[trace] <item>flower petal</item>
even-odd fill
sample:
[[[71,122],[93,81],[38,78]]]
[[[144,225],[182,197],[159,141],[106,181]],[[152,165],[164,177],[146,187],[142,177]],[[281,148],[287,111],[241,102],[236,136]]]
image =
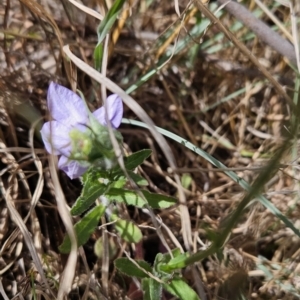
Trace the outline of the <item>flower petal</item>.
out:
[[[88,110],[83,100],[76,94],[70,90],[58,84],[51,82],[48,89],[47,100],[48,108],[54,120],[66,122],[70,125],[76,124],[77,123],[86,124],[88,119]]]
[[[70,155],[71,149],[71,141],[69,135],[70,128],[67,126],[59,122],[55,121],[49,121],[51,122],[46,122],[43,126],[40,132],[46,149],[49,153],[57,155],[66,155],[66,156]]]
[[[108,118],[114,128],[118,128],[121,122],[123,115],[123,103],[121,98],[116,94],[112,94],[107,98],[107,102]],[[105,117],[105,109],[106,108],[102,107],[93,112],[93,114],[100,124],[107,126],[107,123]]]
[[[81,166],[78,162],[73,160],[69,160],[66,156],[61,156],[59,160],[58,165],[59,169],[63,170],[70,178],[70,179],[74,179],[79,177],[85,173],[88,168],[86,167]]]

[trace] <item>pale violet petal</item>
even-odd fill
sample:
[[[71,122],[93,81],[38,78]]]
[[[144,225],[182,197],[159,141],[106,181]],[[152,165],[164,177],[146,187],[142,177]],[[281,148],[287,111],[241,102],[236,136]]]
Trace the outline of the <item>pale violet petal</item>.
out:
[[[48,89],[47,100],[48,108],[51,114],[53,119],[58,120],[56,121],[67,122],[70,126],[77,123],[86,124],[88,119],[88,111],[86,106],[84,102],[77,94],[70,90],[58,84],[51,82]]]
[[[79,177],[84,174],[87,170],[89,168],[81,166],[78,162],[73,160],[69,160],[66,156],[61,156],[58,163],[58,167],[68,175],[70,179],[74,179]]]
[[[123,103],[121,98],[116,94],[112,94],[107,98],[106,102],[107,104],[108,118],[114,128],[118,128],[121,122],[123,115]],[[105,109],[106,108],[102,107],[98,109],[93,113],[93,114],[100,124],[107,126],[107,123],[105,117]]]
[[[69,158],[63,155],[62,155],[59,160],[58,163],[58,168],[61,169],[67,165],[70,161]]]
[[[69,135],[70,127],[66,126],[63,124],[59,122],[55,121],[49,121],[51,122],[46,122],[43,126],[40,132],[46,149],[49,153],[57,155],[64,155],[68,156],[70,154],[71,150],[71,141]]]
[[[105,126],[108,124],[106,124],[105,115],[105,110],[103,106],[101,107],[95,111],[93,113],[94,117],[96,118],[99,123]]]

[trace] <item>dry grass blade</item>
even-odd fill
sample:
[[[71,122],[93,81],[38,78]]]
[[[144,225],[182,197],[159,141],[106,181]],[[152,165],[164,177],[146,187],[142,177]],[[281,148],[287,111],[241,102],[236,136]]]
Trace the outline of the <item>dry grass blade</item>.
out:
[[[81,10],[87,14],[90,15],[99,20],[103,20],[104,17],[101,14],[94,10],[74,0],[68,0],[68,1]]]
[[[41,120],[37,120],[32,126],[30,131],[29,132],[29,139],[31,148],[31,152],[34,163],[37,169],[39,175],[37,183],[32,197],[30,197],[31,200],[30,205],[31,203],[30,208],[27,215],[24,219],[24,223],[26,223],[28,219],[31,215],[33,211],[39,200],[43,190],[44,185],[43,168],[42,164],[35,152],[34,145],[34,137],[35,127],[40,121]]]
[[[55,194],[57,203],[57,208],[64,224],[68,235],[70,239],[71,243],[71,249],[65,269],[64,269],[60,283],[57,299],[62,300],[66,294],[70,291],[74,277],[77,259],[77,241],[75,233],[73,226],[72,219],[69,211],[67,208],[67,204],[63,193],[60,184],[57,173],[56,166],[56,162],[53,156],[49,156],[49,163],[50,171],[54,187]]]
[[[33,260],[35,266],[40,275],[43,282],[48,290],[49,293],[54,297],[55,297],[52,290],[49,285],[47,278],[45,276],[42,264],[34,246],[34,244],[29,232],[25,225],[25,224],[20,215],[13,205],[13,201],[10,194],[10,188],[6,191],[5,195],[5,199],[7,206],[12,218],[20,230],[24,238],[26,244]]]
[[[109,244],[107,231],[105,225],[102,230],[103,252],[102,266],[101,279],[103,290],[104,295],[108,297],[109,291],[109,262],[110,258],[109,251]],[[119,163],[123,170],[125,170],[124,163],[122,155],[122,152],[114,134],[113,135],[113,130],[111,124],[107,119],[108,125],[109,134],[115,153]],[[108,59],[108,51],[109,35],[107,34],[104,45],[104,50],[102,64],[102,72],[105,77],[106,75]],[[103,85],[101,85],[101,89],[102,99],[107,99],[106,87]],[[108,114],[108,109],[107,102],[108,101],[104,100],[104,106],[107,116]],[[102,217],[102,223],[105,224],[105,219],[106,218]]]
[[[0,255],[2,256],[8,248],[9,250],[10,248],[10,252],[13,248],[17,248],[15,249],[14,258],[8,263],[7,263],[5,267],[0,270],[0,275],[4,275],[4,273],[8,271],[13,265],[14,263],[19,257],[23,249],[23,243],[21,242],[15,242],[18,237],[20,233],[20,229],[16,229],[6,240],[2,246],[1,248]],[[3,188],[3,184],[4,183],[0,182],[1,188],[1,190],[5,190]]]

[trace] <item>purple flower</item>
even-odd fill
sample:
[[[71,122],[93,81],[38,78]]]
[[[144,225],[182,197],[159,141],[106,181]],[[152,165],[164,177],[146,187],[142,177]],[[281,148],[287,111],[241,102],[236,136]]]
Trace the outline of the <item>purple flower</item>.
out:
[[[70,134],[74,130],[82,133],[86,132],[91,124],[91,118],[95,118],[100,124],[106,126],[106,113],[104,107],[99,108],[91,115],[83,99],[70,90],[58,84],[51,82],[48,90],[47,99],[48,108],[52,116],[53,120],[44,124],[41,130],[41,135],[47,151],[51,154],[60,155],[58,166],[63,171],[72,179],[79,177],[88,169],[89,163],[84,161],[80,161],[70,159],[72,152],[72,141]],[[107,104],[108,114],[107,118],[110,122],[113,128],[118,128],[121,122],[123,111],[123,106],[121,98],[118,95],[114,94],[107,97]]]

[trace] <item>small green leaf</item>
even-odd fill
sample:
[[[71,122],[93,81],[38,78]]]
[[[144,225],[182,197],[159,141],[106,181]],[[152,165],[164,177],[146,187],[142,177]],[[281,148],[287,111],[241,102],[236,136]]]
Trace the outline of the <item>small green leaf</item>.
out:
[[[168,253],[159,253],[156,255],[153,268],[155,272],[154,273],[165,279],[169,279],[170,278],[170,274],[174,272],[174,268],[170,268],[176,263],[183,267],[183,265],[188,254],[186,253],[181,253],[180,248],[176,248],[172,250],[172,256]]]
[[[141,208],[143,208],[146,203],[145,200],[138,195],[137,192],[129,190],[112,188],[108,190],[105,195],[108,199],[112,201],[116,201],[120,203],[124,203],[128,205],[132,205]]]
[[[116,229],[122,238],[126,241],[130,243],[137,243],[143,238],[142,233],[140,229],[132,222],[128,220],[118,219],[120,218],[116,215],[112,214],[109,218],[113,221],[117,221],[114,224]]]
[[[105,207],[101,205],[99,205],[94,208],[85,215],[79,222],[75,224],[74,229],[76,234],[78,245],[78,247],[86,243],[98,224],[99,220],[104,213],[105,211]],[[59,248],[60,252],[65,253],[66,253],[70,252],[71,248],[71,244],[69,236],[65,236],[63,243],[59,246]]]
[[[129,176],[137,185],[142,186],[146,186],[148,185],[148,181],[143,177],[138,174],[137,174],[132,171],[127,171],[127,172]],[[116,183],[113,183],[114,184],[110,187],[114,187],[118,188],[123,187],[128,180],[128,179],[125,175],[120,172],[120,174],[113,174],[112,177],[114,181],[115,182],[123,181],[121,182],[125,183],[121,186],[120,184],[116,185]]]
[[[116,180],[117,181],[112,182],[111,187],[112,188],[121,189],[126,183],[126,179],[125,177],[121,177]]]
[[[76,201],[71,210],[71,214],[74,215],[78,215],[82,213],[88,209],[95,201],[98,197],[104,194],[107,189],[108,189],[109,185],[108,185],[110,181],[107,178],[101,179],[100,175],[105,175],[99,172],[94,172],[94,170],[90,169],[83,177],[83,188],[80,196]]]
[[[190,186],[192,182],[192,176],[191,178],[190,174],[183,174],[181,178],[181,181],[182,185],[185,189],[189,189]]]
[[[185,299],[194,300],[200,300],[200,299],[197,294],[186,282],[179,278],[174,278],[169,284],[165,284],[163,285],[164,289],[168,291],[168,292],[182,300],[187,300]]]
[[[103,54],[103,45],[102,43],[98,43],[95,48],[94,51],[93,55],[95,67],[96,70],[100,71],[102,62]]]
[[[149,206],[155,209],[164,209],[169,207],[177,203],[177,201],[175,198],[168,196],[159,194],[151,193],[147,191],[143,190],[142,192],[146,199],[147,199]]]
[[[177,201],[175,198],[159,194],[153,194],[147,191],[143,190],[139,191],[144,195],[145,199],[141,196],[138,192],[129,190],[110,188],[105,194],[106,197],[112,201],[115,201],[125,203],[128,205],[132,205],[141,208],[143,208],[148,201],[149,206],[155,209],[162,209],[167,208],[175,204]],[[147,201],[146,203],[145,198]]]
[[[148,186],[148,181],[144,178],[138,174],[135,173],[131,171],[128,171],[128,174],[135,183],[140,186]]]
[[[117,269],[121,272],[130,277],[134,276],[140,278],[144,278],[149,277],[145,272],[141,270],[142,268],[146,271],[151,273],[152,269],[150,265],[146,261],[140,260],[135,260],[136,263],[141,267],[141,269],[137,267],[132,261],[127,258],[117,258],[114,263]]]
[[[165,264],[163,264],[159,265],[159,270],[160,270],[164,272],[171,273],[174,269],[175,265],[177,269],[178,268],[182,268],[186,267],[186,263],[185,263],[188,256],[188,253],[181,253],[181,254],[171,259]]]
[[[71,214],[74,215],[78,215],[82,213],[88,209],[95,201],[97,198],[104,194],[107,189],[107,186],[103,184],[97,183],[99,184],[92,184],[88,186],[83,188],[81,196],[77,199],[74,205],[71,210]]]
[[[104,251],[103,240],[101,236],[96,242],[94,245],[94,252],[96,256],[100,259],[103,259],[103,255]],[[114,258],[116,255],[119,249],[119,244],[118,246],[112,237],[111,236],[108,240],[109,245],[109,258],[110,260]]]
[[[155,258],[155,259],[153,267],[153,271],[154,275],[159,276],[159,277],[164,279],[167,280],[171,278],[171,275],[169,275],[173,272],[169,272],[169,270],[170,269],[166,268],[166,263],[170,260],[169,255],[168,253],[162,254],[163,253],[158,253]]]
[[[127,172],[129,176],[137,185],[142,186],[148,186],[148,181],[144,178],[138,174],[137,174],[132,171],[127,170]],[[112,174],[113,181],[117,181],[122,180],[125,182],[129,181],[128,180],[128,178],[124,175],[122,171],[120,169],[120,172],[116,174],[117,173]],[[115,187],[114,185],[113,187]]]
[[[140,165],[150,156],[152,151],[149,149],[145,149],[134,153],[129,156],[124,158],[124,160],[125,168],[128,170],[133,170]]]
[[[162,284],[158,282],[151,278],[144,278],[142,281],[142,287],[144,294],[144,300],[157,300],[161,299],[162,293]],[[186,299],[188,299],[187,297]]]

